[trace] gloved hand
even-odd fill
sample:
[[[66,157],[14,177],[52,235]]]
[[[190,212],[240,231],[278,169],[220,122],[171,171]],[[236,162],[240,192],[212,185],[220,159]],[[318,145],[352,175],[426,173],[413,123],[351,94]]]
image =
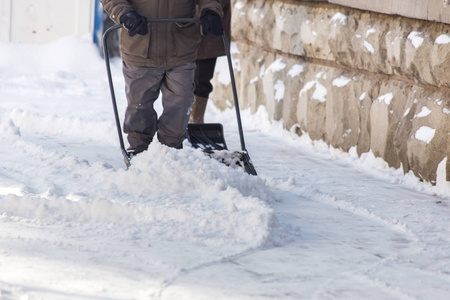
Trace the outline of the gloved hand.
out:
[[[131,12],[124,13],[120,18],[120,23],[122,23],[128,30],[128,34],[131,38],[137,34],[142,35],[144,35],[148,34],[147,18],[144,17],[140,15],[136,12],[135,11],[131,11]]]
[[[206,36],[210,33],[214,36],[222,36],[223,34],[223,26],[220,15],[219,14],[212,10],[207,8],[204,9],[203,9],[200,17],[202,28],[202,35]]]

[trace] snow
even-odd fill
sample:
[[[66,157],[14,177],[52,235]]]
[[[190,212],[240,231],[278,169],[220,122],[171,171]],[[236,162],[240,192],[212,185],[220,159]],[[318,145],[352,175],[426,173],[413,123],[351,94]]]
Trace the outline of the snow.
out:
[[[311,98],[320,102],[324,102],[328,100],[326,99],[327,93],[327,88],[323,85],[318,82],[316,84],[316,89],[312,95]]]
[[[285,69],[286,65],[282,60],[284,59],[280,58],[279,58],[270,65],[265,72],[267,72],[266,73],[270,71],[270,72],[275,73],[280,71],[284,69]]]
[[[366,98],[367,94],[368,93],[364,92],[360,95],[359,100],[362,101]]]
[[[422,107],[420,112],[418,114],[414,115],[414,118],[422,118],[427,116],[431,114],[431,110],[427,107],[425,106],[423,107]]]
[[[227,85],[231,83],[231,79],[229,71],[227,72],[223,72],[219,73],[219,75],[217,79],[220,84]],[[230,53],[233,54],[238,54],[239,50],[236,44],[232,42],[230,44]],[[240,70],[240,64],[239,60],[233,60],[233,64],[234,72]],[[219,68],[224,68],[228,71],[228,65],[226,60],[223,60],[216,63],[220,64]]]
[[[326,102],[327,88],[323,85],[316,79],[317,80],[310,81],[306,83],[299,93],[299,96],[301,96],[309,90],[313,88],[314,88],[314,91],[311,97],[311,99],[316,100],[320,102]]]
[[[403,115],[403,117],[405,117],[409,114],[411,109],[408,107],[405,111]]]
[[[376,99],[376,101],[383,102],[385,102],[386,105],[390,105],[391,102],[393,98],[393,94],[391,93],[386,93],[388,94],[384,94],[380,96]]]
[[[300,64],[294,64],[291,69],[288,71],[287,75],[293,78],[300,75],[300,74],[304,72],[304,66]]]
[[[373,46],[373,45],[366,41],[363,42],[364,46],[369,53],[373,54],[375,51],[374,47]]]
[[[236,2],[234,7],[237,9],[241,9],[246,5],[242,2],[240,1],[238,1]]]
[[[242,115],[246,144],[258,174],[250,177],[240,169],[227,167],[191,148],[186,141],[184,150],[174,150],[153,142],[148,151],[135,157],[129,170],[125,168],[119,149],[104,63],[90,39],[69,37],[50,44],[40,45],[1,43],[0,68],[0,277],[0,299],[177,299],[447,299],[450,292],[450,214],[448,181],[436,187],[422,181],[413,174],[391,168],[371,152],[358,156],[355,147],[348,153],[328,147],[323,141],[312,141],[305,133],[301,137],[282,129],[282,122],[270,122],[266,111],[261,107],[254,113],[244,109]],[[223,123],[229,149],[240,149],[234,110],[220,111],[209,103],[205,120]],[[120,59],[111,60],[119,112],[123,115],[125,100]],[[316,79],[308,85],[321,98],[327,93]],[[220,58],[219,69],[225,65]],[[442,173],[446,164],[440,163]]]
[[[446,44],[450,43],[450,36],[446,34],[444,34],[440,35],[440,36],[436,38],[435,43],[436,44]]]
[[[408,35],[408,39],[411,40],[411,41],[413,45],[416,49],[420,47],[423,44],[424,38],[423,38],[419,36],[423,33],[414,31]]]
[[[336,23],[340,23],[341,25],[345,25],[346,19],[347,21],[347,16],[340,12],[338,12],[330,19],[329,23],[335,23],[334,26],[336,26]]]
[[[283,80],[277,80],[277,81],[274,86],[275,95],[274,96],[275,101],[279,102],[284,98],[285,90],[285,85]]]
[[[347,85],[347,84],[352,80],[344,76],[341,76],[333,80],[332,85],[338,87],[343,87]]]
[[[429,144],[434,137],[436,130],[427,126],[422,126],[416,131],[415,136],[416,139],[423,142],[427,144]]]
[[[376,29],[375,28],[371,28],[367,30],[365,36],[366,37],[367,37],[372,34],[376,33]]]

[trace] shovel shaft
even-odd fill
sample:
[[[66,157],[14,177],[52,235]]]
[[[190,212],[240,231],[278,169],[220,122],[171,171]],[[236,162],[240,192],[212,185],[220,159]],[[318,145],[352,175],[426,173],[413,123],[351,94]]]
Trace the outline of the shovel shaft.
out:
[[[231,57],[229,42],[227,37],[225,33],[224,32],[222,37],[226,51],[228,64],[232,87],[233,96],[238,127],[239,134],[241,146],[242,151],[247,152],[245,145],[244,137],[241,119],[238,99],[236,86],[234,74]]]
[[[111,32],[121,27],[122,25],[118,24],[111,27],[106,30],[103,36],[103,50],[104,58],[106,65],[107,72],[110,91],[113,107],[116,125],[117,130],[122,154],[123,155],[125,164],[129,167],[130,165],[130,159],[125,148],[120,121],[120,118],[118,112],[117,105],[112,77],[111,72],[109,54],[107,40],[108,37]]]

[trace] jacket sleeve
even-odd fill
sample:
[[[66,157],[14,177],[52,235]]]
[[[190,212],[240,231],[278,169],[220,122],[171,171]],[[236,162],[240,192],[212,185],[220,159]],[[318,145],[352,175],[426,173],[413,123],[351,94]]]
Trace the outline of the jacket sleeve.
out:
[[[200,13],[203,9],[208,8],[216,12],[222,17],[223,17],[223,12],[221,2],[221,0],[198,0],[197,3],[199,7],[199,9]]]
[[[120,23],[120,17],[125,13],[131,11],[133,11],[133,8],[129,2],[130,1],[124,0],[99,0],[102,4],[104,9],[113,21],[118,24]]]

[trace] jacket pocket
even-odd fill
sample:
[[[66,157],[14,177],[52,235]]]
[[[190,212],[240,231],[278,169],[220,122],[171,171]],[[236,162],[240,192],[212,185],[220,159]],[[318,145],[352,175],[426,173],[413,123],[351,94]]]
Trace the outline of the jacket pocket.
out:
[[[174,26],[174,31],[173,31],[176,49],[176,55],[180,57],[197,54],[196,53],[201,40],[201,37],[198,23],[188,23],[182,24],[176,23],[172,26]]]
[[[130,38],[126,29],[122,29],[121,38],[121,48],[123,52],[129,55],[135,56],[143,58],[148,58],[148,55],[150,43],[150,29],[148,34],[143,36],[137,34]]]

